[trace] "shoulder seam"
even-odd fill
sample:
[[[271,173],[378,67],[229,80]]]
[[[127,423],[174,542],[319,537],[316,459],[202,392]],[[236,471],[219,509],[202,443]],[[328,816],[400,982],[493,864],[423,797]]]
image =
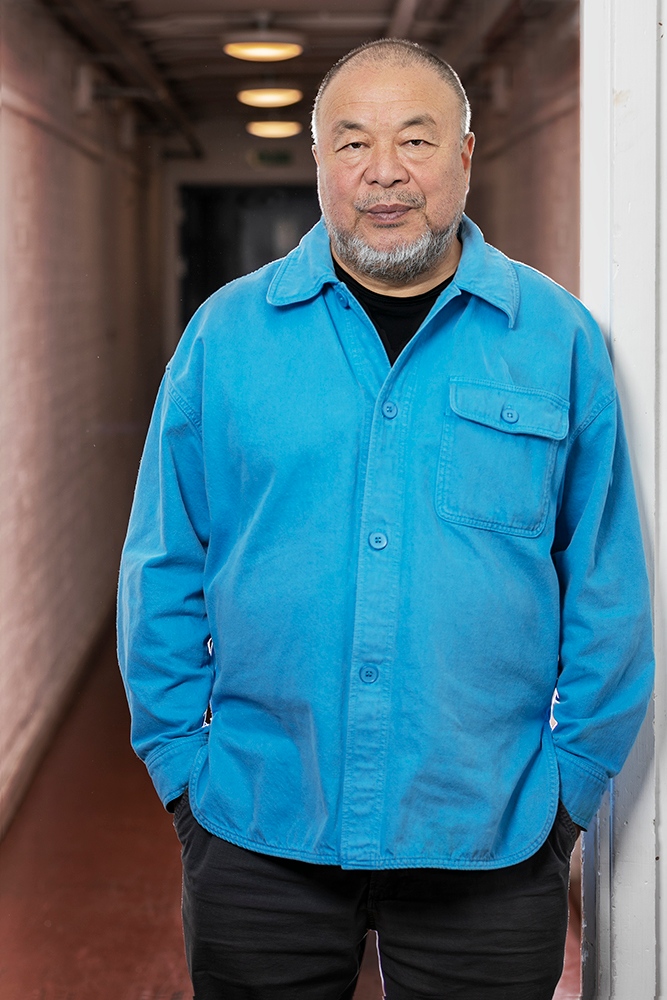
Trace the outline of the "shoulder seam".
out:
[[[570,438],[570,444],[571,446],[574,442],[607,407],[616,400],[617,396],[615,388],[611,393],[604,397],[592,411],[581,423],[572,434]]]
[[[183,414],[198,432],[201,427],[201,420],[187,401],[178,391],[173,384],[169,370],[167,370],[167,374],[166,388],[172,400],[179,408]]]

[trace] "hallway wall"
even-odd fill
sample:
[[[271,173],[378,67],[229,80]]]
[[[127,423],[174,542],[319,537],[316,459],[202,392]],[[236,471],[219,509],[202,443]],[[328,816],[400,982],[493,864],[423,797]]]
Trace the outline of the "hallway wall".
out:
[[[76,113],[77,68],[88,58],[38,0],[0,0],[0,445],[0,834],[11,816],[94,641],[113,608],[118,558],[147,417],[159,368],[159,258],[151,246],[159,240],[159,176],[148,141],[132,144],[131,121],[123,103],[93,102],[88,112]],[[95,66],[92,73],[103,80],[105,71]]]
[[[573,293],[579,293],[579,7],[575,0],[562,0],[545,10],[544,5],[534,4],[535,16],[522,15],[518,4],[486,42],[484,61],[463,80],[469,90],[473,114],[472,129],[477,135],[468,212],[482,228],[488,241],[502,249],[508,256],[522,260],[549,275]]]

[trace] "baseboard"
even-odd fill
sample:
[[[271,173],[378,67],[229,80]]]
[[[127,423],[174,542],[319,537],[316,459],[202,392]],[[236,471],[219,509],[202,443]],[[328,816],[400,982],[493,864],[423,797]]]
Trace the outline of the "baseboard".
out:
[[[19,756],[19,762],[4,788],[0,790],[0,840],[4,836],[26,793],[39,766],[88,673],[99,657],[102,648],[108,640],[114,625],[114,609],[112,605],[104,616],[87,651],[55,697],[31,718],[30,726],[23,733],[24,750]]]

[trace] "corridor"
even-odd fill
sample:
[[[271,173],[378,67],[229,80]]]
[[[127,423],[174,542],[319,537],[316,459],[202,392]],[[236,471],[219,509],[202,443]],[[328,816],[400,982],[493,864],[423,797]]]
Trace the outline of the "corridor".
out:
[[[492,244],[538,268],[575,293],[579,286],[579,2],[573,0],[334,0],[324,6],[278,0],[259,12],[249,0],[0,0],[0,408],[0,547],[0,1000],[183,1000],[191,995],[181,940],[179,846],[170,822],[129,744],[128,712],[117,668],[111,626],[119,556],[148,418],[162,372],[196,304],[222,283],[290,250],[319,214],[308,130],[309,111],[321,76],[345,51],[371,38],[398,36],[421,42],[453,62],[470,94],[477,144],[468,210]],[[241,63],[223,49],[226,37],[240,30],[290,32],[301,39],[302,54],[269,67]],[[580,996],[579,884],[575,881],[566,971],[557,1000]],[[240,94],[278,84],[301,96],[275,113],[244,104]],[[365,958],[355,1000],[378,1000],[382,993],[373,946]],[[276,139],[267,125],[290,125]]]

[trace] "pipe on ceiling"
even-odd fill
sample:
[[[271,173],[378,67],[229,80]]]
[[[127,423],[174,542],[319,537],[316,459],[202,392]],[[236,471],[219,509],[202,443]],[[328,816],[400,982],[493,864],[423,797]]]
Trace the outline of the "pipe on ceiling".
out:
[[[95,0],[42,0],[63,23],[99,55],[110,57],[109,62],[111,71],[123,84],[149,91],[153,96],[152,107],[184,136],[187,142],[192,156],[198,158],[203,157],[203,148],[186,115],[172,94],[166,82],[138,42]]]

